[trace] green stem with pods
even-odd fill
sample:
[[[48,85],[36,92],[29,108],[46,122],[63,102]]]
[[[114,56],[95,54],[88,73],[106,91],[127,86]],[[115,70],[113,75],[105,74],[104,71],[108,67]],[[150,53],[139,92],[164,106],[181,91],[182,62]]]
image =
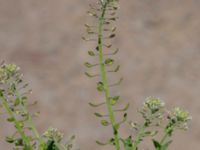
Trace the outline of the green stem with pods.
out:
[[[100,73],[104,88],[105,95],[107,108],[108,110],[110,120],[112,125],[114,137],[115,142],[115,146],[116,150],[120,150],[120,148],[119,137],[118,132],[116,128],[117,123],[115,117],[112,105],[111,105],[109,97],[110,97],[109,86],[108,86],[106,70],[104,61],[103,46],[103,35],[102,37],[103,32],[103,28],[105,17],[106,9],[109,3],[109,1],[107,1],[102,4],[102,13],[100,19],[99,17],[98,34],[98,41],[99,59],[100,69]]]

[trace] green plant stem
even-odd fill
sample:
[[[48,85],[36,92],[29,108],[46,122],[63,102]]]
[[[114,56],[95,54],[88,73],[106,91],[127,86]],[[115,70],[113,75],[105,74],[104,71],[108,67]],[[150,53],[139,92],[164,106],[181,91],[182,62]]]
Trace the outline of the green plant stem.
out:
[[[160,142],[160,144],[163,144],[168,137],[170,136],[170,133],[173,129],[175,125],[172,125],[171,127],[166,130],[164,135]]]
[[[29,115],[31,114],[28,114],[28,121],[27,119],[28,124],[36,138],[39,142],[39,145],[43,145],[45,143],[43,139],[41,138],[34,124],[31,116]],[[30,113],[28,111],[26,107],[23,105],[22,104],[22,109],[24,113]],[[19,93],[20,92],[16,92],[17,99],[18,97],[20,101],[21,103],[22,101],[22,99]]]
[[[7,102],[7,101],[4,96],[0,96],[0,99],[1,97],[3,107],[4,107],[9,115],[13,120],[16,128],[19,133],[21,136],[25,144],[28,148],[28,150],[32,150],[31,144],[29,139],[30,138],[26,136],[22,128],[21,127],[20,123],[15,117],[15,116],[9,106]]]
[[[133,144],[133,146],[132,150],[137,150],[137,148],[140,143],[142,137],[145,131],[146,125],[145,127],[145,123],[141,128]]]
[[[163,144],[167,138],[168,137],[168,133],[165,133],[165,134],[162,139],[161,138],[160,144]]]
[[[112,106],[110,103],[109,98],[110,96],[109,89],[107,81],[107,77],[106,70],[104,62],[103,47],[103,39],[102,35],[103,31],[103,25],[104,23],[106,10],[107,6],[110,3],[107,1],[103,4],[102,9],[102,13],[100,19],[99,17],[98,34],[98,44],[99,54],[100,70],[101,78],[103,83],[105,95],[107,108],[108,110],[109,116],[112,126],[114,135],[115,145],[116,150],[120,150],[119,137],[118,132],[116,128],[116,123],[117,125],[115,118]]]

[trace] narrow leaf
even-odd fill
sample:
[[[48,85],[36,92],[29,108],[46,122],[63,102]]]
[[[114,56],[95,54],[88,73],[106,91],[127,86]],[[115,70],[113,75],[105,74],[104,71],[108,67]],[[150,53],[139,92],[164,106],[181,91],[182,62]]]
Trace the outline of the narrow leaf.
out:
[[[157,149],[155,150],[160,150],[162,146],[161,145],[159,142],[153,139],[153,143],[155,148]]]

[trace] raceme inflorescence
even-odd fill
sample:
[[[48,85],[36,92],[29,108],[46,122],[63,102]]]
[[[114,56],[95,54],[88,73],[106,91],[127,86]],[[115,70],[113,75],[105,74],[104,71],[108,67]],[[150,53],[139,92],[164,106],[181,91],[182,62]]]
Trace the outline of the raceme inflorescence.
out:
[[[20,72],[20,68],[14,64],[8,64],[2,63],[0,66],[0,108],[1,114],[5,114],[8,122],[13,124],[16,130],[13,134],[6,137],[5,139],[8,143],[13,144],[13,149],[16,150],[69,150],[72,148],[72,144],[74,139],[74,135],[69,139],[67,143],[62,143],[63,135],[55,128],[50,128],[42,134],[40,135],[35,126],[33,121],[33,117],[37,117],[38,113],[30,113],[28,109],[32,105],[36,104],[35,102],[30,104],[28,102],[28,94],[31,92],[28,87],[28,83],[24,83],[22,74]]]

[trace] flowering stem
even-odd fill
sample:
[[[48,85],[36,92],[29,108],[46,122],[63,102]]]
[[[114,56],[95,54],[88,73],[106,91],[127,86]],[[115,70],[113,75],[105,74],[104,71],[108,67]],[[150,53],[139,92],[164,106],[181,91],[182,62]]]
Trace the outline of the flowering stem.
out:
[[[28,113],[28,110],[27,109],[23,104],[22,107],[23,112],[28,114],[28,119],[27,121],[30,128],[38,141],[39,141],[40,145],[44,145],[45,142],[44,141],[40,136],[33,122],[32,118]],[[16,96],[20,101],[21,103],[22,99],[18,91],[16,91]],[[41,147],[40,149],[42,150]]]
[[[32,150],[31,144],[29,139],[30,138],[26,136],[22,128],[21,127],[20,122],[16,119],[14,114],[10,108],[7,102],[7,101],[4,96],[0,96],[1,101],[2,99],[2,104],[11,118],[12,118],[14,123],[17,130],[21,136],[27,148],[27,150]]]
[[[109,116],[112,126],[114,135],[115,145],[116,150],[120,150],[119,137],[118,132],[116,128],[116,123],[117,125],[115,118],[112,106],[110,103],[109,98],[110,96],[109,89],[107,81],[107,77],[105,65],[104,61],[103,48],[103,39],[102,35],[103,29],[103,25],[104,23],[106,10],[107,6],[109,3],[107,0],[102,6],[102,13],[100,19],[99,17],[98,34],[98,42],[99,58],[100,70],[101,78],[103,83],[105,95],[107,108],[108,110]]]
[[[137,136],[135,141],[134,141],[132,150],[137,150],[137,148],[145,131],[146,125],[144,125],[146,124],[142,125],[142,127],[141,127],[139,132]]]
[[[175,125],[172,125],[169,127],[168,128],[166,127],[167,128],[164,135],[160,142],[160,144],[163,144],[168,137],[170,136],[170,132],[172,132]]]

